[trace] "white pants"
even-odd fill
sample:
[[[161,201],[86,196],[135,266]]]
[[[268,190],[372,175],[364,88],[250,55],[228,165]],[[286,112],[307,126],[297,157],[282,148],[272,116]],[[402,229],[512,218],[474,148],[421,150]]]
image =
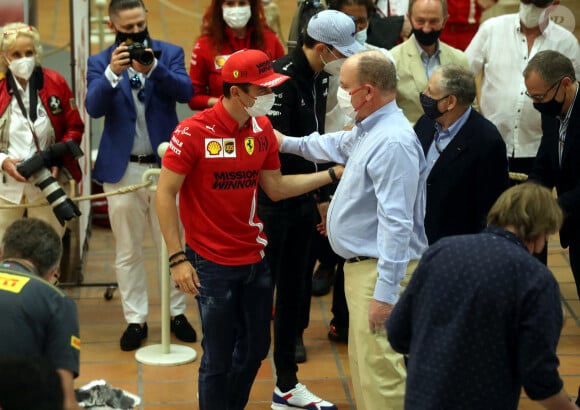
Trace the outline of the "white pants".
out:
[[[24,207],[0,209],[0,241],[3,236],[7,228],[16,220],[23,217],[26,210],[28,217],[35,218],[45,221],[53,227],[61,238],[65,232],[66,224],[63,227],[54,213],[51,205],[47,203],[46,206],[34,207]],[[25,195],[20,203],[22,205],[29,204],[46,203],[46,200],[44,196],[39,197],[33,201],[29,201],[27,197]],[[15,205],[15,204],[0,198],[0,205]],[[70,190],[68,185],[61,186],[68,196]]]
[[[160,254],[162,237],[155,208],[155,193],[147,189],[140,189],[131,193],[111,196],[107,197],[109,217],[116,244],[116,251],[115,270],[125,318],[128,323],[143,323],[147,320],[148,310],[147,276],[144,261],[143,248],[145,225],[149,226],[158,254]],[[103,191],[107,193],[130,185],[142,183],[142,174],[149,168],[156,168],[156,164],[140,164],[130,162],[124,175],[120,181],[114,184],[108,183],[103,184]],[[185,294],[171,286],[170,311],[172,317],[185,312]],[[159,269],[157,263],[155,269]]]

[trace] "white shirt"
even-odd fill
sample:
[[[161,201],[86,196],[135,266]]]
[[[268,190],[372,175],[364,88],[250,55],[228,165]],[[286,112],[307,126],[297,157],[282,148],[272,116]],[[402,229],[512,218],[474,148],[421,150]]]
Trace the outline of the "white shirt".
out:
[[[20,158],[27,159],[37,152],[37,150],[28,120],[20,108],[16,96],[11,99],[9,110],[5,115],[10,115],[9,141],[7,154],[0,154],[0,165],[8,157],[13,159]],[[43,195],[39,188],[32,184],[18,182],[6,173],[3,173],[2,181],[0,184],[0,197],[7,201],[14,203],[21,203],[23,195],[26,195],[28,202],[34,201]],[[33,125],[36,134],[39,140],[39,145],[41,150],[45,149],[48,145],[54,143],[54,132],[47,113],[39,96],[36,109],[37,111],[37,118]],[[15,81],[17,88],[16,92],[20,94],[24,106],[29,113],[30,109],[29,93],[28,88],[24,90],[18,81]]]
[[[157,66],[158,61],[155,57],[152,69],[145,75],[136,71],[131,67],[129,67],[127,72],[129,79],[136,75],[138,76],[141,82],[141,88],[137,89],[131,88],[136,116],[135,133],[134,140],[131,152],[132,155],[147,155],[153,153],[145,115],[146,109],[144,102],[139,100],[138,95],[140,90],[145,88],[145,83]],[[113,88],[117,87],[119,83],[123,78],[122,76],[117,76],[108,65],[105,71],[105,75]]]
[[[544,33],[535,39],[532,49],[528,56],[528,45],[525,35],[521,32],[519,14],[509,14],[487,20],[482,25],[465,52],[470,66],[476,75],[482,73],[482,81],[480,107],[481,113],[496,126],[506,143],[508,156],[518,158],[535,157],[541,140],[541,114],[533,108],[532,100],[525,95],[526,90],[522,73],[529,61],[537,52],[550,49],[558,51],[571,59],[574,66],[577,78],[580,74],[580,47],[576,38],[564,28],[550,21]]]

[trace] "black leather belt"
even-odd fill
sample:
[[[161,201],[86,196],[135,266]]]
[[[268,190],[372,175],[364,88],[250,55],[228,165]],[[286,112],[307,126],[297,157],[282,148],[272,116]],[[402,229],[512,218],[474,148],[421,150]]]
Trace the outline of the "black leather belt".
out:
[[[373,258],[366,256],[357,256],[346,260],[346,263],[353,263],[360,262],[366,260],[373,259]]]
[[[149,154],[147,155],[130,155],[130,162],[134,162],[142,164],[150,164],[158,162],[154,154]]]

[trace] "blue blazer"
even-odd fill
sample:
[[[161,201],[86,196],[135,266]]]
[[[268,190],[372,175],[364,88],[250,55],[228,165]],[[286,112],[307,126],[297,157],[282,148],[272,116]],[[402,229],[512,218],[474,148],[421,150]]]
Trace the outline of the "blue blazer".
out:
[[[93,177],[100,182],[116,183],[121,179],[127,168],[134,139],[136,126],[136,113],[131,88],[126,70],[122,73],[123,78],[114,89],[105,75],[105,69],[109,65],[112,53],[117,45],[112,45],[107,49],[89,58],[87,80],[88,86],[85,104],[87,111],[92,118],[99,118],[105,115],[105,123],[93,172]],[[157,66],[145,84],[145,106],[146,120],[151,143],[155,156],[159,144],[169,140],[172,132],[178,123],[176,102],[186,103],[193,97],[193,86],[184,66],[184,51],[179,47],[168,43],[152,40],[152,50],[161,52]]]

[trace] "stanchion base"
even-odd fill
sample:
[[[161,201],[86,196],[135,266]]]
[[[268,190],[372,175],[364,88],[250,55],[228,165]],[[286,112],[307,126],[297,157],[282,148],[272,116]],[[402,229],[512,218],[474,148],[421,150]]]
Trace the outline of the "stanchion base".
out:
[[[192,348],[187,346],[172,344],[169,345],[169,353],[163,353],[163,344],[158,344],[156,345],[151,345],[138,349],[135,355],[136,360],[141,363],[149,365],[166,366],[185,364],[194,361],[197,357],[197,352]]]

